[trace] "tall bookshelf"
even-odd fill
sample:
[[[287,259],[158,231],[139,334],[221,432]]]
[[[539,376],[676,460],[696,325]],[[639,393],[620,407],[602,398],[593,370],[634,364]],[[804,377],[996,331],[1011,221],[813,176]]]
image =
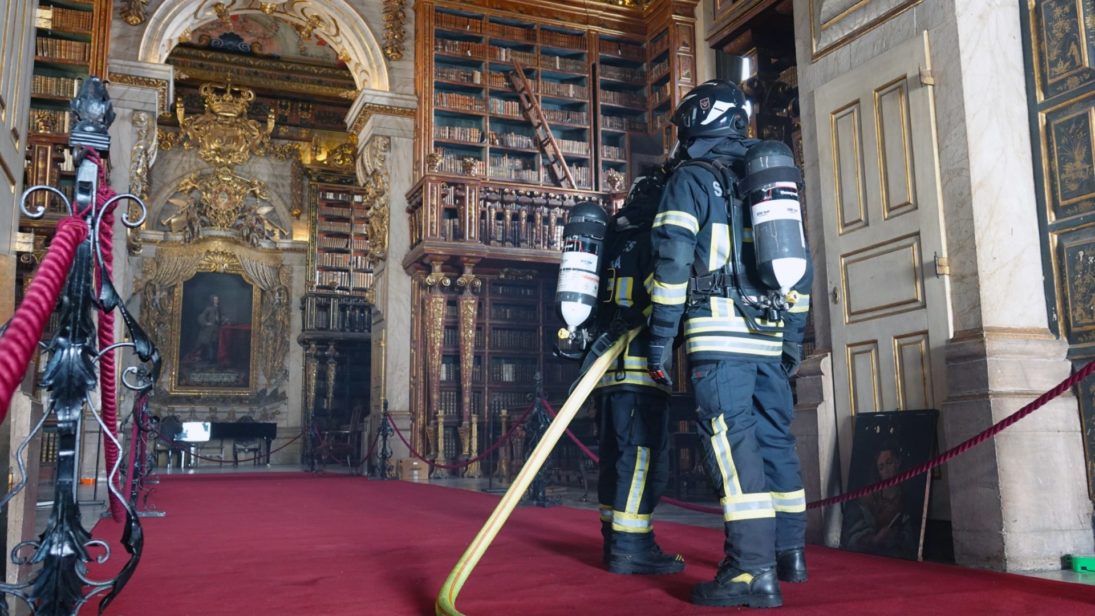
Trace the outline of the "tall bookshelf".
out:
[[[363,295],[372,286],[373,274],[368,256],[368,241],[366,211],[363,188],[332,184],[312,184],[315,205],[310,246],[311,277],[310,286],[312,291]]]
[[[617,192],[628,186],[631,140],[634,135],[647,133],[649,129],[648,118],[646,111],[646,64],[642,45],[637,42],[613,37],[601,36],[597,42],[598,60],[598,114],[599,122],[598,155],[601,183],[599,189],[608,192]]]
[[[103,19],[109,20],[110,2],[82,2],[72,0],[40,0],[35,21],[34,73],[32,78],[26,174],[26,186],[42,184],[56,187],[72,199],[75,175],[68,142],[68,133],[74,120],[68,106],[84,80],[90,75],[102,76],[105,69],[107,28],[102,27]],[[63,215],[63,206],[44,192],[32,196],[31,207],[47,207],[50,214]],[[26,220],[23,226],[49,228],[54,224],[51,220],[34,222]]]
[[[663,158],[664,135],[653,127],[651,112],[676,105],[683,87],[693,85],[695,0],[658,0],[638,6],[621,6],[589,0],[561,3],[524,0],[422,0],[415,3],[416,45],[416,86],[421,104],[416,117],[415,182],[407,194],[411,246],[401,265],[416,280],[412,288],[411,384],[412,444],[435,452],[440,414],[443,452],[446,461],[462,451],[461,435],[470,434],[471,418],[479,419],[479,452],[498,436],[500,410],[507,409],[513,422],[527,406],[537,372],[543,376],[545,393],[554,402],[561,402],[579,367],[551,356],[559,323],[554,310],[554,290],[562,231],[570,206],[589,199],[611,210],[629,185],[639,162]],[[546,155],[514,84],[518,69],[545,118],[576,183],[560,181]],[[651,103],[651,87],[671,83],[669,95]],[[651,55],[650,40],[661,31],[659,55]],[[474,343],[468,327],[474,313]],[[651,61],[662,62],[651,76]]]
[[[553,176],[522,107],[509,75],[521,65],[579,190],[601,190],[600,178],[605,172],[596,163],[602,157],[595,136],[596,101],[599,90],[595,75],[600,59],[597,34],[551,23],[473,12],[446,3],[433,9],[434,28],[428,34],[433,61],[429,68],[433,107],[426,119],[430,127],[429,152],[435,155],[426,172],[527,185],[558,186],[562,184]],[[607,137],[607,143],[615,148],[612,168],[626,175],[626,143],[617,137]],[[632,102],[636,113],[642,114],[643,98],[639,91]],[[641,68],[641,39],[630,40]]]
[[[514,280],[492,272],[483,276],[484,284],[480,296],[475,328],[473,369],[471,383],[470,412],[480,413],[482,431],[499,430],[501,410],[506,410],[512,420],[519,418],[529,405],[537,373],[542,375],[545,395],[558,408],[578,370],[577,362],[557,360],[552,354],[555,333],[562,324],[552,310],[556,281],[547,275]],[[460,453],[457,430],[462,416],[467,415],[462,407],[458,296],[450,296],[446,303],[443,331],[440,372],[440,399],[430,407],[442,410],[446,424],[444,445],[447,460]]]
[[[305,349],[306,386],[302,392],[302,406],[305,423],[320,434],[320,443],[309,441],[305,453],[307,463],[313,455],[333,455],[325,448],[343,440],[350,445],[351,458],[361,454],[357,449],[362,418],[369,411],[371,354],[372,306],[368,293],[374,283],[370,256],[365,189],[357,186],[353,175],[309,169],[306,197],[310,207],[310,231],[307,291],[301,299],[302,326],[298,341]],[[314,371],[312,380],[307,378],[309,369]]]
[[[675,130],[670,122],[671,114],[685,94],[698,84],[696,80],[696,25],[694,15],[695,2],[691,0],[666,0],[652,5],[648,20],[648,42],[645,48],[646,74],[648,90],[649,132],[657,138],[663,151],[668,152],[675,140]]]

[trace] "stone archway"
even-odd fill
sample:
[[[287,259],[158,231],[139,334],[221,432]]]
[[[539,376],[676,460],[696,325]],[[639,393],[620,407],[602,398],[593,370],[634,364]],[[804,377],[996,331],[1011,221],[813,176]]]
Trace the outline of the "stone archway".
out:
[[[180,0],[163,3],[150,18],[141,40],[138,58],[142,63],[163,64],[172,50],[192,31],[204,24],[236,14],[264,13],[319,35],[340,53],[354,79],[358,89],[389,91],[389,77],[382,50],[376,38],[361,14],[345,0],[296,0],[265,2],[258,0]]]

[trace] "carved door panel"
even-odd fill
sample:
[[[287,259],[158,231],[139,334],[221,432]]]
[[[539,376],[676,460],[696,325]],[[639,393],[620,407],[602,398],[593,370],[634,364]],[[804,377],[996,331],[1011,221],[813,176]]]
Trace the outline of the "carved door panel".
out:
[[[1095,53],[1095,0],[1026,0],[1022,16],[1028,84],[1028,105],[1032,130],[1034,170],[1039,216],[1044,228],[1043,251],[1050,327],[1069,341],[1069,356],[1078,368],[1095,357],[1095,227],[1091,224],[1095,213]],[[1089,496],[1095,501],[1095,384],[1089,383],[1078,389],[1085,442]]]
[[[847,469],[851,450],[851,416],[857,413],[937,407],[944,399],[942,346],[952,333],[936,146],[933,93],[928,78],[930,67],[926,35],[911,40],[819,88],[815,94],[820,166],[821,212],[823,219],[832,334],[834,388],[842,466]]]
[[[35,2],[15,1],[0,4],[0,56],[5,60],[0,65],[0,250],[5,251],[9,249],[18,217],[17,200],[22,189],[24,159],[26,144],[27,122],[33,54]]]

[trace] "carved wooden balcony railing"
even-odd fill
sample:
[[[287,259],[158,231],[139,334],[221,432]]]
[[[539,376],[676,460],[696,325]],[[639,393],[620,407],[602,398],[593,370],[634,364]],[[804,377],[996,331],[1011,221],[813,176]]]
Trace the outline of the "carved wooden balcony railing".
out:
[[[546,187],[524,187],[471,178],[454,178],[427,175],[409,191],[407,211],[410,219],[411,250],[404,260],[405,267],[427,256],[456,256],[508,261],[550,262],[558,260],[567,212],[575,204],[589,199],[606,207],[607,198],[603,194]]]

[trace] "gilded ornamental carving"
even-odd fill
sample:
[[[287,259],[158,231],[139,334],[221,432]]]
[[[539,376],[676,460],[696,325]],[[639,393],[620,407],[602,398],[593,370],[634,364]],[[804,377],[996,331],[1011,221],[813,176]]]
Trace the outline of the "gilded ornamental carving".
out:
[[[384,20],[385,26],[384,55],[390,61],[398,61],[403,58],[407,12],[406,11],[405,0],[384,0]]]
[[[187,149],[197,147],[200,158],[212,167],[212,172],[197,171],[183,178],[167,201],[174,209],[160,217],[159,223],[171,232],[181,233],[184,242],[191,242],[201,237],[204,229],[232,231],[251,246],[290,236],[288,226],[277,218],[264,181],[238,174],[233,168],[250,160],[253,155],[269,154],[273,149],[270,138],[274,125],[274,111],[270,111],[265,127],[246,117],[246,112],[255,95],[252,90],[233,87],[230,82],[222,87],[207,83],[201,86],[200,91],[205,103],[205,113],[196,117],[187,117],[180,101],[176,110],[181,129],[177,134],[166,133],[161,135],[164,149],[180,146]]]

